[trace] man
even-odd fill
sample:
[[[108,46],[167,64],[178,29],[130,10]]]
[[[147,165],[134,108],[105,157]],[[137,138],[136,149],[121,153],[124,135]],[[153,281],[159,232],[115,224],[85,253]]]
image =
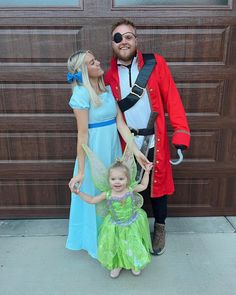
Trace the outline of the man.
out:
[[[139,74],[144,64],[144,57],[137,47],[136,27],[131,21],[123,19],[112,26],[112,46],[114,57],[112,58],[110,67],[105,77],[105,82],[110,85],[114,96],[118,102],[129,127],[136,131],[136,142],[140,149],[144,143],[145,136],[149,136],[149,146],[148,159],[154,163],[150,184],[147,190],[143,192],[144,200],[146,196],[151,197],[151,201],[153,212],[155,218],[153,239],[152,239],[153,255],[161,255],[165,250],[165,222],[167,215],[167,195],[173,194],[174,190],[174,186],[170,162],[170,155],[165,118],[165,112],[167,112],[174,131],[172,139],[172,144],[179,148],[184,149],[189,146],[190,138],[190,133],[184,109],[179,94],[168,67],[163,57],[158,54],[152,55],[151,66],[152,69],[146,70],[140,81],[136,80]],[[153,112],[158,114],[154,124],[154,129],[147,128],[150,116]],[[142,88],[139,84],[143,82],[149,73],[146,86]],[[131,97],[126,97],[131,91]],[[150,141],[150,133],[153,134]]]

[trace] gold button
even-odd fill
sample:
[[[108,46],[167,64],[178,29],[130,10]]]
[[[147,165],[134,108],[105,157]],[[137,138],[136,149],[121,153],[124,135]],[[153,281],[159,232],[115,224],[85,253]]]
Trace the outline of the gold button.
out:
[[[159,152],[159,149],[155,150],[158,152]]]
[[[159,162],[157,159],[156,163],[158,164]]]

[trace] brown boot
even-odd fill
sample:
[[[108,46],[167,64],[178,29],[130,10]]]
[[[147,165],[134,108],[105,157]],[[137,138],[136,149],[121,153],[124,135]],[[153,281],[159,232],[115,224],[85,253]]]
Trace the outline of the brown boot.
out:
[[[154,223],[154,231],[152,240],[152,244],[153,252],[150,254],[155,255],[160,255],[164,253],[165,249],[165,239],[166,233],[165,228],[165,224]]]

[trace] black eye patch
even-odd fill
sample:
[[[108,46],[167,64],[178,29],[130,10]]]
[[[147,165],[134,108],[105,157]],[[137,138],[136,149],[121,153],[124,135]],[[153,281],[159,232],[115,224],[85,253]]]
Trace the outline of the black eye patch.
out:
[[[121,34],[122,33],[116,33],[113,37],[113,41],[116,43],[120,43],[121,42],[123,38]]]

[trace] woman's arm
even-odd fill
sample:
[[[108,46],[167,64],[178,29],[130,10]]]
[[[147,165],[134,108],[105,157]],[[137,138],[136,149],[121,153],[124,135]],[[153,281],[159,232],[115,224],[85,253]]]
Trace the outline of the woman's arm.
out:
[[[81,199],[90,204],[94,204],[98,203],[102,201],[106,198],[106,193],[104,193],[104,192],[97,196],[93,197],[83,192],[79,191],[77,191],[77,193]]]
[[[138,162],[143,169],[145,169],[145,165],[150,164],[149,160],[146,157],[138,148],[134,140],[131,140],[132,136],[130,131],[128,127],[123,118],[122,113],[117,104],[117,128],[122,137],[127,144],[128,142],[129,147],[135,156]]]
[[[79,187],[83,181],[84,173],[85,153],[82,147],[83,144],[87,144],[88,138],[88,110],[86,109],[74,109],[74,114],[76,118],[77,126],[77,150],[78,170],[78,174],[73,177],[69,182],[69,186],[72,192],[76,192],[75,187],[74,189],[75,183],[79,183]]]

